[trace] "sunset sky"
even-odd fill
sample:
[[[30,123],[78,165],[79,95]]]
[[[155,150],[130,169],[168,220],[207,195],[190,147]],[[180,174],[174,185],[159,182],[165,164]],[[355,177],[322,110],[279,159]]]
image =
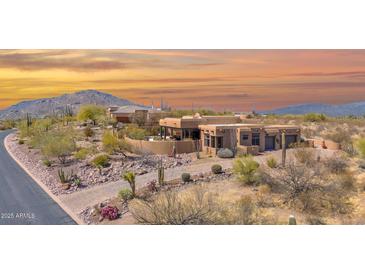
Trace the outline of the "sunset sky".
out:
[[[53,96],[85,89],[95,89],[150,106],[152,101],[158,106],[161,96],[174,108],[204,107],[219,110],[223,109],[241,111],[270,109],[294,104],[311,103],[330,103],[335,104],[365,100],[365,50],[0,50],[0,108],[4,108],[19,101]]]

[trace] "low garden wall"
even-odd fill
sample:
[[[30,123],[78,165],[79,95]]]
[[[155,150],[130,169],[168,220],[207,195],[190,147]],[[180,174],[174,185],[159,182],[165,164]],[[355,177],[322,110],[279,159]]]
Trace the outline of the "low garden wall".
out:
[[[258,155],[259,153],[259,147],[257,146],[239,146],[241,145],[237,146],[237,154],[240,155],[244,155],[248,154],[253,155]]]
[[[175,145],[177,155],[178,154],[187,153],[191,153],[196,151],[195,142],[191,140],[174,141],[170,140],[159,140],[155,141],[137,140],[132,139],[125,137],[127,142],[134,147],[134,149],[140,152],[156,154],[172,154],[174,146]]]
[[[309,139],[307,140],[310,147],[321,148],[323,148],[333,150],[339,150],[341,149],[341,145],[338,143],[330,140],[320,139]]]

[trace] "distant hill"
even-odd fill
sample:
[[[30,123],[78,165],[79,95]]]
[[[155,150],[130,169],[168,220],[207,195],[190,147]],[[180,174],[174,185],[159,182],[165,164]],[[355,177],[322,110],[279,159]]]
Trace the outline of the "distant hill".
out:
[[[0,120],[9,119],[16,119],[23,118],[28,113],[34,117],[42,117],[56,113],[60,113],[67,107],[65,106],[71,107],[75,113],[81,105],[90,104],[95,104],[105,106],[114,106],[139,105],[127,100],[114,96],[113,95],[95,90],[84,90],[75,93],[62,95],[57,97],[40,99],[27,101],[23,101],[1,111],[0,112]]]
[[[361,101],[363,102],[358,102],[338,105],[320,104],[310,104],[294,105],[286,107],[268,111],[264,111],[260,113],[273,114],[296,114],[317,113],[321,113],[325,114],[329,116],[349,116],[347,115],[361,116],[365,115],[365,101]]]

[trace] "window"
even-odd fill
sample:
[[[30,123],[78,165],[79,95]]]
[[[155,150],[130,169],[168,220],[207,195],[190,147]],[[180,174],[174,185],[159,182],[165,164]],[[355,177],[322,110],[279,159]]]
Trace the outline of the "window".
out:
[[[204,146],[209,147],[210,145],[210,138],[209,134],[204,134]]]
[[[214,149],[215,145],[215,139],[216,137],[215,136],[211,136],[211,147],[213,147]]]
[[[245,145],[245,144],[249,137],[248,134],[241,133],[241,138],[240,145]]]
[[[259,146],[260,144],[260,134],[258,133],[253,133],[252,136],[252,145],[254,145]]]
[[[223,138],[224,137],[221,136],[217,137],[217,148],[223,148]]]

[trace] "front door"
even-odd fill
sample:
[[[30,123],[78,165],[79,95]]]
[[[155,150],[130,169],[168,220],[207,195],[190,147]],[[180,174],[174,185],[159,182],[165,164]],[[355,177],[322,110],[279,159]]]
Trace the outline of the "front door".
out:
[[[275,148],[275,136],[266,136],[265,139],[265,150],[274,150]]]

